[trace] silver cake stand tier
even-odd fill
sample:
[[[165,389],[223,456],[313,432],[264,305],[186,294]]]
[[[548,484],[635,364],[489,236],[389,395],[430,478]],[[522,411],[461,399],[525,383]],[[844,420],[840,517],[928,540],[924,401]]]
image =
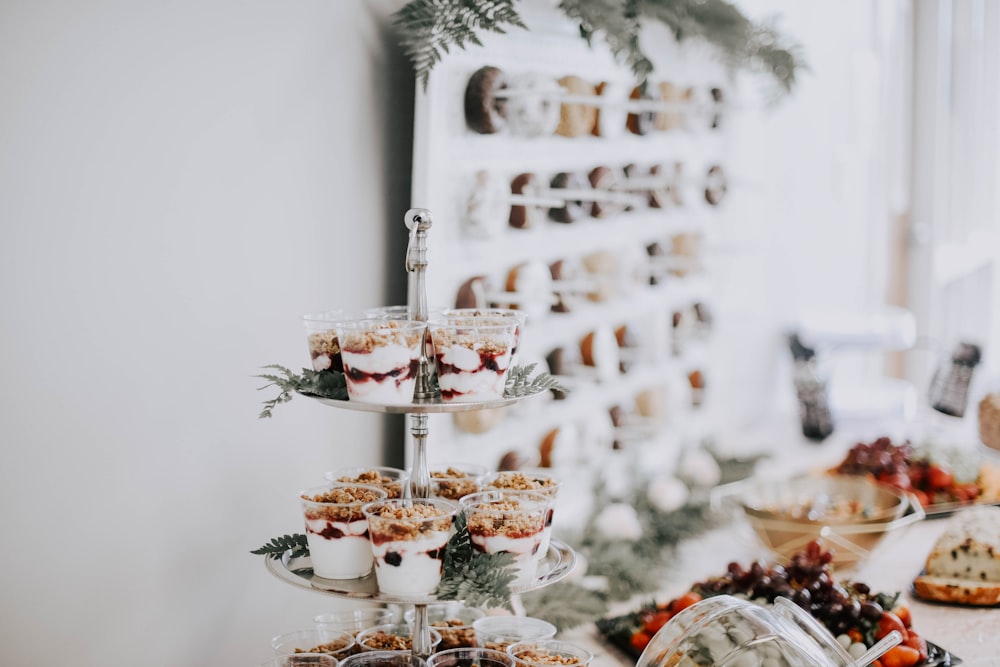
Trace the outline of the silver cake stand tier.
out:
[[[422,414],[463,412],[498,408],[510,405],[527,398],[531,398],[546,393],[547,388],[534,393],[514,398],[506,398],[488,401],[460,402],[445,402],[439,398],[417,399],[408,404],[393,405],[366,403],[358,401],[342,400],[327,398],[305,393],[300,394],[327,405],[344,409],[368,412],[390,414]]]
[[[313,574],[311,560],[308,556],[293,558],[289,549],[279,558],[266,560],[268,570],[280,579],[295,586],[336,596],[381,603],[420,605],[431,604],[442,601],[434,596],[419,596],[413,597],[388,595],[380,592],[373,572],[363,578],[346,580],[327,579]],[[538,574],[533,585],[513,589],[512,593],[519,594],[538,589],[559,581],[569,575],[576,565],[576,556],[572,549],[560,541],[551,539],[548,553],[538,564]]]

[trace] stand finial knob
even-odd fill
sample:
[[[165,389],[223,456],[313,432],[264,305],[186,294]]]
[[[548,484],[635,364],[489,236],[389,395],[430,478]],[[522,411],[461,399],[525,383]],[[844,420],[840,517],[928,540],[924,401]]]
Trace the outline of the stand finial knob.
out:
[[[408,229],[413,230],[415,227],[421,231],[427,231],[432,225],[431,213],[428,209],[413,208],[408,210],[405,216],[405,223]]]

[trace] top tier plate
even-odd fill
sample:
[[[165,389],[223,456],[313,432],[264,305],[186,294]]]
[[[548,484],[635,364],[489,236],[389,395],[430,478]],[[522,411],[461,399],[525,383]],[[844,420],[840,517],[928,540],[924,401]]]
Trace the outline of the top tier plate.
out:
[[[534,393],[518,397],[505,398],[498,400],[470,402],[445,402],[439,398],[420,400],[416,400],[409,404],[389,405],[327,398],[301,392],[300,394],[322,403],[340,408],[359,411],[392,414],[411,414],[452,413],[497,408],[507,406],[527,398],[531,398],[546,393],[547,388]]]

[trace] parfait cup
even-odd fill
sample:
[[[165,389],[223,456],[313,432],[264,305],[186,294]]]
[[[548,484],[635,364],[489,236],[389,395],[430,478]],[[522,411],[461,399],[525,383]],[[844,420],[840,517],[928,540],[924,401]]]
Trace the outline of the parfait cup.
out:
[[[456,648],[439,651],[428,658],[427,667],[513,667],[513,658],[504,652],[486,648],[470,647],[468,648]]]
[[[506,653],[514,659],[514,667],[550,667],[554,665],[573,667],[588,667],[594,657],[592,653],[584,648],[568,642],[551,639],[521,641],[507,646]]]
[[[355,639],[353,633],[341,631],[328,631],[322,632],[313,628],[286,633],[273,637],[271,644],[276,656],[280,656],[288,654],[311,655],[319,654],[332,656],[338,659],[342,659],[350,655],[355,644]]]
[[[406,405],[412,403],[417,377],[419,372],[422,344],[426,330],[424,322],[381,318],[368,318],[338,322],[336,328],[343,359],[345,377],[349,399],[353,401],[389,405]]]
[[[557,629],[553,624],[538,618],[523,616],[488,616],[474,622],[474,626],[480,647],[506,652],[508,647],[524,641],[537,641],[550,639],[555,636]]]
[[[527,318],[525,311],[507,308],[453,308],[443,310],[442,315],[446,318],[468,318],[473,317],[484,318],[511,319],[517,323],[517,327],[515,331],[514,345],[511,352],[511,367],[516,364],[518,347],[520,347],[521,337]]]
[[[357,642],[360,649],[360,654],[371,653],[395,653],[409,657],[413,655],[412,651],[413,641],[413,626],[405,623],[396,623],[372,627],[360,633],[357,637]],[[433,653],[441,642],[441,636],[436,630],[430,629],[431,652]]]
[[[449,402],[484,402],[503,399],[507,376],[515,349],[519,327],[517,320],[513,318],[455,316],[427,321],[427,326],[434,347],[434,360],[442,401]]]
[[[545,524],[539,551],[542,558],[547,554],[551,539],[554,510],[556,504],[561,483],[556,477],[549,473],[541,470],[527,470],[525,471],[504,471],[493,473],[484,478],[482,485],[484,490],[500,489],[505,490],[520,490],[533,491],[545,496],[551,500],[545,519]]]
[[[372,571],[373,560],[368,531],[368,525],[362,509],[365,504],[387,498],[387,492],[379,487],[355,484],[333,483],[325,486],[306,489],[299,494],[304,516],[306,533],[314,574],[320,577],[335,579],[354,579],[364,577]]]
[[[488,472],[487,468],[482,465],[467,463],[444,463],[430,466],[431,496],[457,502],[464,496],[479,492],[481,488],[481,482]]]
[[[457,504],[441,499],[388,499],[371,503],[362,508],[367,519],[376,576],[380,591],[385,594],[402,597],[430,595],[436,590],[442,579],[444,557],[448,542],[454,531],[454,519],[460,508]]]
[[[426,663],[423,659],[404,651],[364,651],[346,658],[340,663],[340,667],[426,667]]]
[[[359,314],[344,310],[331,310],[323,312],[304,315],[302,319],[307,335],[307,342],[313,370],[320,371],[326,370],[343,372],[343,362],[337,330],[338,323],[361,318]]]
[[[371,607],[324,613],[315,616],[313,620],[319,634],[346,631],[356,636],[359,632],[378,625],[390,624],[396,620],[396,614],[392,609],[375,607]]]
[[[474,621],[486,616],[486,611],[477,607],[470,607],[459,601],[446,602],[428,605],[427,612],[428,624],[440,634],[442,638],[438,653],[453,649],[474,648],[478,646],[473,625]],[[405,613],[404,618],[409,622],[413,621],[415,613],[412,609]]]
[[[552,501],[548,497],[534,492],[495,489],[466,496],[460,501],[464,510],[472,548],[485,553],[509,552],[515,560],[516,575],[511,587],[522,588],[531,586],[536,580],[538,562],[543,555],[540,551],[545,520]]]
[[[362,466],[337,469],[324,473],[324,480],[335,483],[347,483],[360,484],[368,486],[375,486],[385,490],[389,499],[402,498],[405,494],[405,490],[409,476],[406,470],[385,466]]]

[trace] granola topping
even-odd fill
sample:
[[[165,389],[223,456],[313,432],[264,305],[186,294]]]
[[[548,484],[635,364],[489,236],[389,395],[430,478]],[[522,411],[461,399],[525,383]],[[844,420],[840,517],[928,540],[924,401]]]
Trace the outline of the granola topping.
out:
[[[465,496],[477,492],[480,488],[473,475],[457,469],[450,467],[443,471],[434,471],[430,473],[435,494],[439,497],[456,501]]]
[[[377,507],[369,517],[372,539],[376,543],[419,540],[428,533],[449,531],[453,523],[453,517],[448,513],[432,505],[415,503],[409,506],[388,505]]]
[[[393,499],[402,497],[402,484],[399,482],[388,477],[383,476],[379,471],[373,469],[362,472],[355,477],[345,476],[337,479],[338,482],[342,482],[372,485],[382,488],[388,493],[388,498]]]
[[[497,357],[505,355],[509,348],[510,335],[502,336],[487,336],[480,334],[467,334],[457,333],[444,329],[437,329],[434,334],[434,345],[440,347],[460,346],[476,351],[481,355],[485,355]]]
[[[399,323],[391,320],[381,323],[377,330],[354,332],[345,332],[341,346],[343,350],[351,353],[364,354],[373,352],[376,348],[389,346],[394,344],[410,348],[417,347],[424,333],[417,331],[404,331],[400,329]]]
[[[388,650],[393,651],[408,650],[412,650],[412,638],[397,635],[378,630],[364,637],[363,644],[368,648],[375,650]]]
[[[497,476],[490,484],[490,487],[515,490],[530,490],[551,489],[559,485],[555,480],[549,477],[532,477],[522,472],[508,472]]]
[[[382,496],[371,489],[360,487],[336,487],[325,492],[311,496],[303,494],[301,499],[314,503],[324,503],[324,505],[309,505],[305,507],[304,512],[306,519],[311,521],[318,520],[347,523],[365,520],[361,507],[366,503],[382,499]]]
[[[321,356],[328,356],[332,357],[340,354],[340,347],[336,332],[332,330],[327,331],[310,333],[307,338],[312,358],[315,359]]]
[[[515,659],[534,665],[538,664],[543,665],[581,665],[580,660],[574,657],[565,655],[561,655],[540,649],[526,649],[517,653]]]
[[[543,513],[523,507],[517,500],[504,500],[475,506],[467,510],[467,524],[469,532],[486,537],[502,535],[512,539],[527,537],[537,534],[543,529],[544,519]]]
[[[460,619],[449,619],[440,621],[432,622],[430,625],[438,631],[442,638],[439,646],[439,650],[444,650],[456,648],[475,648],[477,645],[476,636],[473,628],[468,625]]]
[[[334,653],[342,650],[347,647],[349,643],[345,640],[336,640],[318,645],[308,649],[295,648],[293,653]]]

